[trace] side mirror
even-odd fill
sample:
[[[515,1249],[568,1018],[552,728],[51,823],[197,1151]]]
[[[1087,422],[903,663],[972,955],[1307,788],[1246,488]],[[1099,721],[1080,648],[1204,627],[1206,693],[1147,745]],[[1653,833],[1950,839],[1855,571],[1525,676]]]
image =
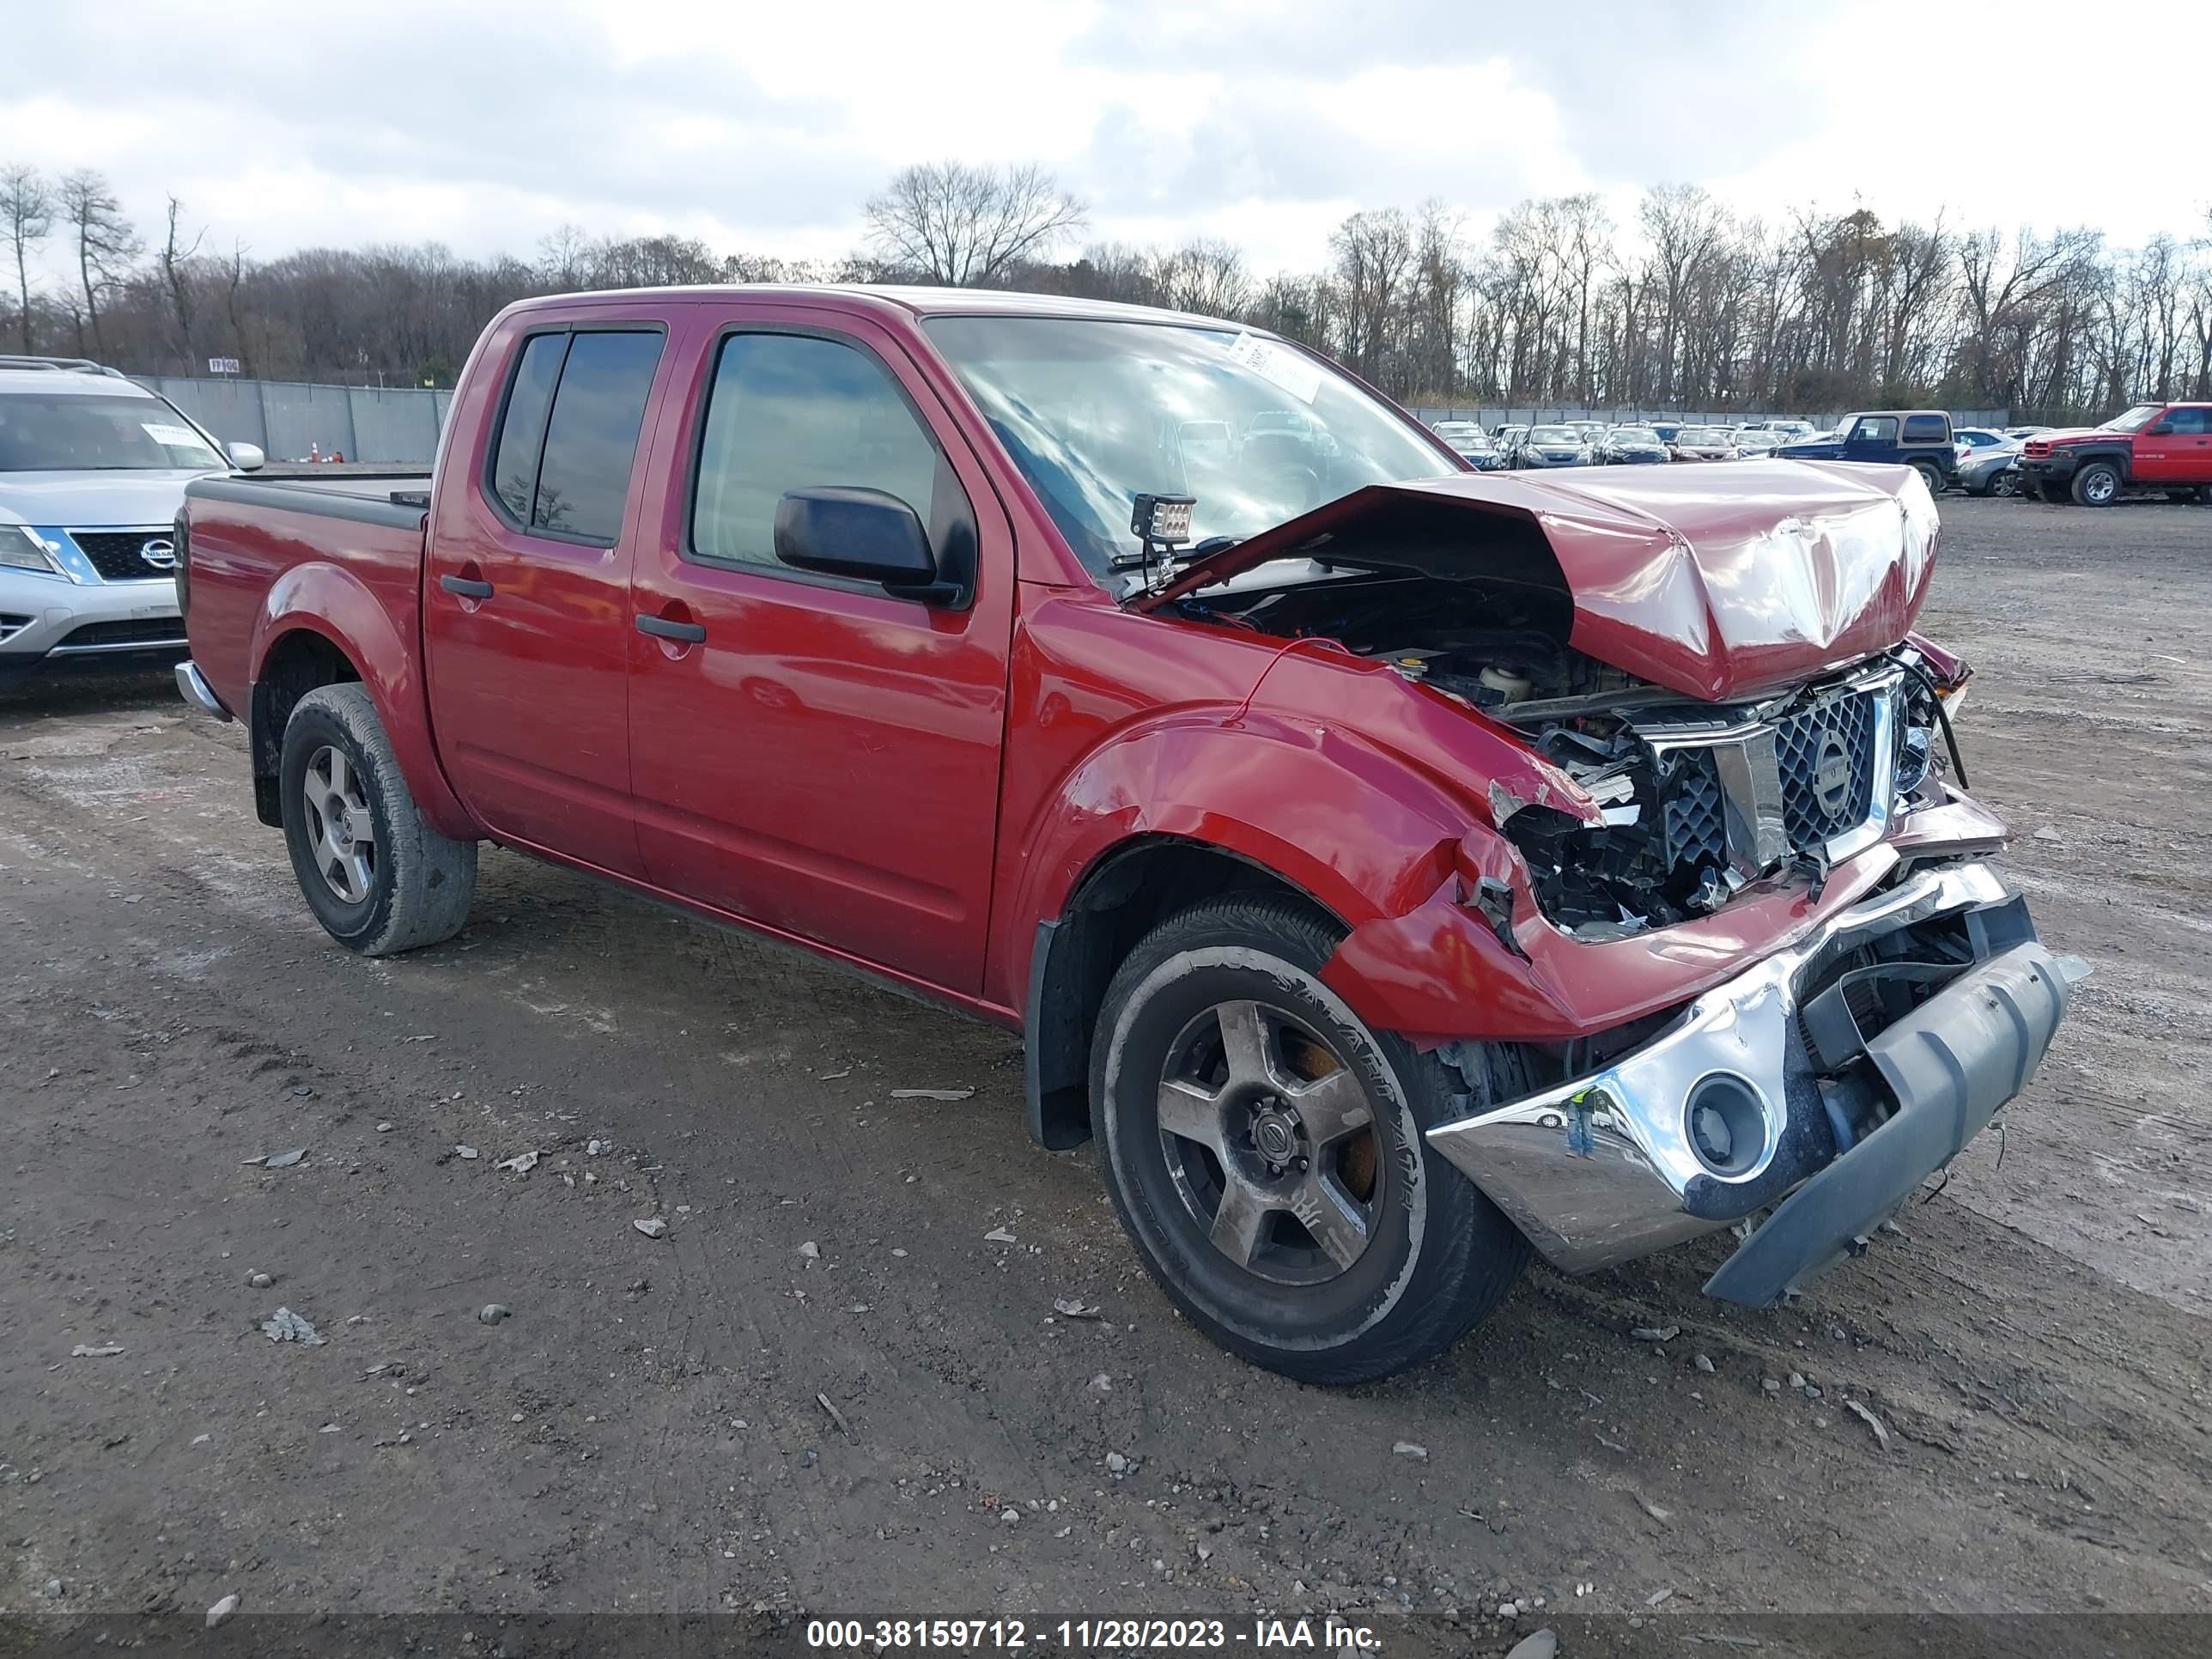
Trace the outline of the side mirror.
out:
[[[937,560],[918,514],[907,502],[885,492],[862,488],[820,486],[787,491],[779,501],[774,527],[774,550],[779,561],[797,568],[878,584],[893,596],[935,604],[955,604],[963,593],[960,583],[941,580]]]
[[[2174,429],[2171,422],[2161,420],[2152,424],[2146,428],[2147,435],[2170,435]]]
[[[242,471],[258,471],[264,465],[266,459],[264,453],[258,446],[241,441],[228,442],[224,447],[232,465]]]

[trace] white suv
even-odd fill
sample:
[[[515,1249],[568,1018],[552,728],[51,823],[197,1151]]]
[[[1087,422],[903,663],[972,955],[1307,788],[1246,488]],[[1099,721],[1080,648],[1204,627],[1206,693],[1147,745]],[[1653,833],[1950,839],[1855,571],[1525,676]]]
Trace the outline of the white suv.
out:
[[[190,479],[214,471],[258,469],[264,458],[253,445],[223,445],[161,397],[113,371],[82,360],[0,356],[0,684],[36,669],[148,666],[177,661],[187,650],[173,583],[173,522]]]

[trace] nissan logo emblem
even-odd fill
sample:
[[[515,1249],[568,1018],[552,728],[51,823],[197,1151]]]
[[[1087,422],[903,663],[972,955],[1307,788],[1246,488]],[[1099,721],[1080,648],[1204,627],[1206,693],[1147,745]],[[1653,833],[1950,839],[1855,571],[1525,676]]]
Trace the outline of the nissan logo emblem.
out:
[[[173,570],[177,564],[173,543],[165,537],[147,540],[139,550],[139,556],[143,562],[158,570]]]
[[[1823,811],[1832,818],[1845,808],[1850,787],[1853,770],[1849,755],[1841,739],[1832,732],[1823,737],[1813,776],[1814,791]]]

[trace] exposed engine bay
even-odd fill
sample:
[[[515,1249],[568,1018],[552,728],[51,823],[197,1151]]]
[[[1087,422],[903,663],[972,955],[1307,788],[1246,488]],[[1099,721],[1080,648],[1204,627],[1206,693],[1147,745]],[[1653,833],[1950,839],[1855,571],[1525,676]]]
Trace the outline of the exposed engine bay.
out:
[[[1715,912],[1752,884],[1794,872],[1818,885],[1832,863],[1868,846],[1929,787],[1948,735],[1942,702],[1948,693],[1911,646],[1904,644],[1814,682],[1741,702],[1704,703],[1596,660],[1567,643],[1573,615],[1565,593],[1542,582],[1450,580],[1380,572],[1281,586],[1219,590],[1180,601],[1182,614],[1286,638],[1322,638],[1513,728],[1600,805],[1601,825],[1538,803],[1492,803],[1502,829],[1527,860],[1540,905],[1552,922],[1584,939],[1617,937]]]

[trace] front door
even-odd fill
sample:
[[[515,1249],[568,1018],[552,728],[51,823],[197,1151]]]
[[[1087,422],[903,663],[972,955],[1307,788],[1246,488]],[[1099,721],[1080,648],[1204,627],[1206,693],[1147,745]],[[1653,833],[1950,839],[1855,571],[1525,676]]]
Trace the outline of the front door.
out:
[[[2136,479],[2144,483],[2212,483],[2212,408],[2179,407],[2166,410],[2132,440],[2132,471]]]
[[[631,597],[642,631],[632,633],[631,746],[640,839],[650,880],[666,890],[929,984],[969,994],[980,990],[988,926],[1012,601],[1012,532],[977,462],[957,436],[942,444],[932,430],[942,407],[894,340],[865,323],[793,307],[757,309],[738,327],[707,328],[686,347],[690,417],[656,440],[654,498],[668,501],[666,517],[641,550]],[[972,548],[975,580],[964,605],[933,605],[781,565],[773,553],[775,508],[785,491],[826,484],[889,491],[915,508],[938,551]]]
[[[1879,463],[1893,462],[1899,459],[1899,423],[1897,416],[1887,415],[1862,415],[1845,435],[1842,459],[1856,462]]]
[[[477,477],[441,487],[424,580],[425,641],[439,753],[457,793],[497,836],[629,877],[642,873],[629,795],[629,672],[634,521],[643,515],[633,484],[646,410],[667,334],[665,316],[611,317],[588,326],[518,321],[505,346],[505,393],[491,418]],[[453,443],[447,465],[471,468],[470,450]]]

